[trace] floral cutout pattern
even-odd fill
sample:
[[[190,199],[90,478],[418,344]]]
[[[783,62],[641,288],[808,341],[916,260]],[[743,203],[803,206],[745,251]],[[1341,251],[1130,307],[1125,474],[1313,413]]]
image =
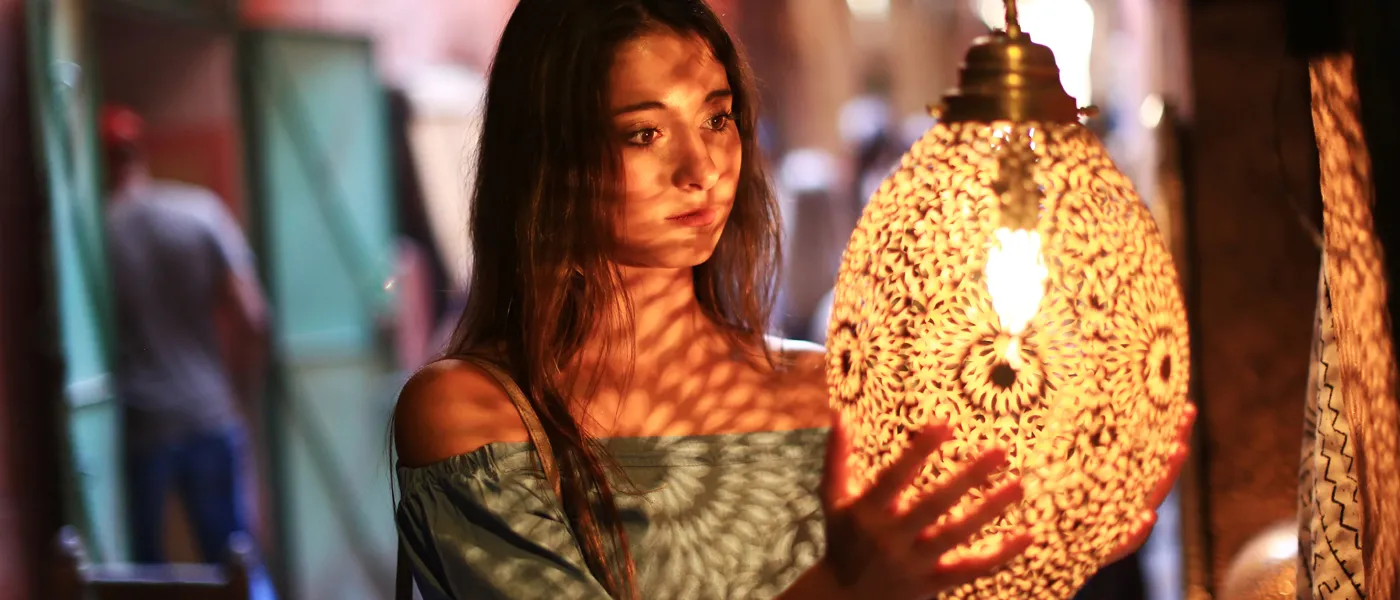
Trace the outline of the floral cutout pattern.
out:
[[[1011,474],[1023,477],[1027,499],[956,552],[978,552],[1023,523],[1030,527],[1038,543],[1006,569],[943,595],[946,600],[991,597],[1066,599],[1074,594],[1134,525],[1175,446],[1190,375],[1187,322],[1172,258],[1149,212],[1093,134],[1077,124],[939,123],[915,144],[870,201],[843,258],[828,335],[828,376],[833,402],[853,431],[853,472],[867,484],[899,455],[913,432],[933,420],[947,420],[956,437],[932,458],[914,487],[925,488],[952,475],[952,465],[994,443],[1008,449]],[[993,305],[984,274],[1005,191],[1032,196],[1040,207],[1035,226],[1048,279],[1036,316],[1021,334],[1005,330]],[[1004,170],[1023,168],[1035,185],[1006,185]]]

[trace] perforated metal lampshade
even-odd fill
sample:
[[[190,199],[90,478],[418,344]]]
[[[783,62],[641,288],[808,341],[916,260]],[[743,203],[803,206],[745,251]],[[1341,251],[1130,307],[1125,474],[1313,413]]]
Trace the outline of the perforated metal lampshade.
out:
[[[1171,255],[1148,210],[1096,137],[1078,122],[1074,103],[1060,88],[1050,50],[1016,32],[985,37],[969,53],[960,91],[947,99],[942,119],[906,152],[900,167],[871,198],[843,256],[828,337],[828,377],[834,403],[853,434],[853,471],[866,485],[904,450],[911,433],[933,420],[947,420],[956,437],[928,464],[907,499],[951,475],[950,469],[993,443],[1009,449],[1011,472],[1023,478],[1027,498],[960,552],[978,552],[1021,523],[1030,525],[1036,543],[1006,569],[942,597],[1069,599],[1124,539],[1167,469],[1186,400],[1189,370],[1187,320]]]

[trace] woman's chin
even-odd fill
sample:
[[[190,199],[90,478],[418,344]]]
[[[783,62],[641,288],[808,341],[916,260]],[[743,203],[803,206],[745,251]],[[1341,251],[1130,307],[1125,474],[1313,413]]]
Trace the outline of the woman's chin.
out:
[[[686,244],[668,244],[663,247],[650,248],[643,251],[627,252],[617,264],[625,267],[655,269],[683,269],[696,267],[708,261],[714,254],[716,243],[708,240],[696,240],[696,243]]]
[[[664,256],[650,257],[619,261],[619,266],[632,269],[644,269],[661,271],[668,270],[678,270],[695,268],[709,260],[713,252],[684,254],[680,253],[671,254]]]

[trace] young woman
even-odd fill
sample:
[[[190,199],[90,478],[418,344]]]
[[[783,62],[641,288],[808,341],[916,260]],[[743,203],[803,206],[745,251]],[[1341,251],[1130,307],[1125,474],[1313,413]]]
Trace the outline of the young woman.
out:
[[[991,490],[973,511],[936,527],[937,520],[1004,465],[1005,453],[993,447],[968,463],[963,475],[905,510],[894,502],[949,431],[938,423],[912,439],[901,460],[868,489],[856,494],[844,470],[848,439],[829,416],[822,350],[765,338],[779,244],[775,202],[757,153],[755,88],[734,42],[702,0],[521,0],[506,27],[491,70],[471,217],[476,258],[468,305],[446,358],[423,369],[407,383],[397,405],[394,430],[402,495],[396,520],[417,584],[426,598],[867,598],[920,600],[994,570],[1027,547],[1026,535],[1013,536],[985,557],[954,559],[945,555],[1020,498],[1019,481]]]

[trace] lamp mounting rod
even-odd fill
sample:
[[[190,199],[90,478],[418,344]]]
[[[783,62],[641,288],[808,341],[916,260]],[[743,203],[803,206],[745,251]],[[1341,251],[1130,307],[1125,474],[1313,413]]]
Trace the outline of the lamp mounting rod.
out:
[[[1013,38],[1021,36],[1021,29],[1019,23],[1017,0],[1004,0],[1005,12],[1005,31],[1008,36]]]

